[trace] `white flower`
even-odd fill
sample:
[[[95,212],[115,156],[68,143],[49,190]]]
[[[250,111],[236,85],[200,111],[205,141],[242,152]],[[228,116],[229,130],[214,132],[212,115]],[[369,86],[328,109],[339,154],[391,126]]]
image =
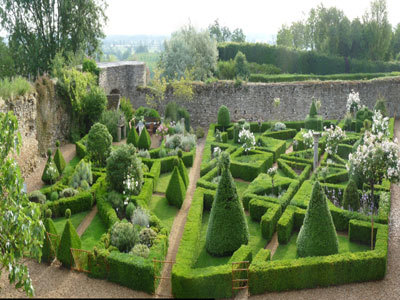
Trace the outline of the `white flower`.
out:
[[[278,168],[275,166],[270,168],[269,168],[267,172],[267,174],[271,176],[272,178],[276,173]]]
[[[357,112],[361,107],[360,102],[359,93],[354,92],[354,90],[351,90],[350,95],[349,93],[348,98],[346,106],[348,112]]]
[[[244,129],[239,132],[239,143],[242,143],[242,147],[244,148],[245,152],[247,152],[255,148],[255,143],[256,145],[254,134],[248,130],[246,129]]]
[[[377,135],[378,140],[382,140],[383,136],[388,136],[389,134],[389,128],[388,126],[389,118],[387,117],[384,118],[380,111],[378,110],[379,111],[374,111],[372,127],[372,133],[376,135]]]
[[[314,132],[313,130],[310,130],[303,132],[303,141],[305,145],[307,148],[311,148],[313,145],[313,138]]]
[[[340,127],[336,126],[335,129],[332,124],[329,128],[325,127],[324,128],[325,132],[324,130],[323,136],[327,136],[327,141],[325,151],[330,155],[336,154],[339,143],[346,137],[345,133]]]

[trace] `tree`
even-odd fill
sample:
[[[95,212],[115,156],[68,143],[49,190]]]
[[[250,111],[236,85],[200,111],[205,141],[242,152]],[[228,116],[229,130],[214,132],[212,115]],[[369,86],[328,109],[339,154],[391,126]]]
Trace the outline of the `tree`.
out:
[[[358,18],[357,18],[351,22],[350,32],[351,46],[350,52],[350,56],[354,58],[360,58],[358,59],[364,58],[365,53],[365,49],[363,35],[363,26],[361,22]]]
[[[100,123],[95,123],[91,128],[88,134],[87,145],[87,150],[90,156],[91,160],[98,164],[101,167],[105,166],[107,157],[110,155],[111,151],[112,141],[112,137],[108,130],[106,126]]]
[[[221,105],[218,111],[218,124],[222,126],[223,126],[223,130],[225,130],[225,128],[229,126],[230,122],[230,114],[229,110],[225,105]]]
[[[14,61],[12,57],[12,55],[8,46],[3,42],[3,38],[0,37],[0,79],[6,77],[11,77],[15,75],[15,70]]]
[[[350,179],[349,182],[344,191],[343,200],[343,207],[346,209],[352,209],[353,211],[357,211],[360,207],[360,203],[358,191],[356,182],[352,179]]]
[[[62,0],[46,1],[48,0],[34,0],[30,1],[22,0],[0,0],[0,14],[1,26],[9,33],[9,44],[14,60],[18,62],[18,70],[20,74],[30,74],[34,75],[50,70],[51,62],[57,52],[63,51],[64,55],[69,51],[76,53],[83,51],[88,55],[94,54],[98,49],[100,45],[100,39],[104,37],[103,26],[107,19],[104,12],[108,4],[103,0],[90,0],[84,1]]]
[[[314,184],[310,201],[308,205],[305,217],[296,242],[297,248],[297,254],[299,257],[318,256],[329,255],[338,253],[338,241],[336,232],[332,217],[327,202],[326,197],[318,181],[317,180]]]
[[[73,265],[74,261],[74,257],[73,257],[70,248],[79,249],[81,248],[81,242],[80,238],[75,229],[70,219],[71,212],[69,208],[66,211],[66,216],[67,220],[61,237],[59,246],[57,252],[57,259],[61,262],[63,266],[69,268]]]
[[[209,25],[208,30],[210,34],[211,37],[215,39],[218,43],[230,41],[229,40],[231,36],[231,33],[228,27],[224,26],[225,27],[220,27],[219,22],[217,18],[212,25]]]
[[[391,49],[393,57],[397,59],[398,56],[400,52],[400,22],[396,27],[393,33],[392,38]]]
[[[238,51],[236,55],[234,60],[235,66],[235,70],[236,76],[240,78],[247,79],[250,75],[250,70],[247,61],[246,56],[240,51]]]
[[[15,162],[13,156],[18,155],[21,142],[21,138],[18,132],[18,123],[16,117],[10,112],[7,113],[0,113],[0,207],[1,216],[0,221],[0,276],[4,268],[8,270],[10,284],[15,284],[15,288],[22,288],[29,295],[33,295],[34,291],[28,269],[23,260],[24,254],[29,253],[30,256],[40,260],[42,247],[44,238],[44,227],[41,217],[40,207],[35,203],[30,202],[23,190],[23,180],[18,166]]]
[[[302,50],[307,48],[307,46],[306,27],[302,21],[297,21],[299,22],[293,22],[290,28],[291,33],[292,35],[292,39],[293,47],[297,49],[301,49]]]
[[[283,24],[281,28],[278,32],[277,36],[277,40],[276,42],[278,46],[293,47],[293,35],[290,28],[284,25]]]
[[[170,205],[173,205],[179,208],[181,207],[183,202],[184,202],[186,191],[185,185],[178,168],[178,166],[174,166],[174,167],[166,192],[166,196],[167,200]]]
[[[244,43],[246,41],[246,37],[241,28],[236,28],[232,33],[231,37],[231,41],[234,42]]]
[[[216,43],[216,41],[210,37],[208,30],[202,31],[198,31],[190,24],[183,27],[178,31],[172,33],[171,38],[163,43],[165,50],[161,53],[160,60],[160,65],[164,70],[163,75],[168,77],[170,79],[183,77],[186,70],[193,70],[193,78],[196,80],[204,80],[209,77],[211,77],[216,68],[218,53]]]

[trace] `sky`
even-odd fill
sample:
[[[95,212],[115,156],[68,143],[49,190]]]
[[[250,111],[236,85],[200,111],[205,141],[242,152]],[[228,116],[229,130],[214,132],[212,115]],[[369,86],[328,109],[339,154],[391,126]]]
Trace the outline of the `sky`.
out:
[[[351,19],[361,17],[370,6],[370,0],[246,0],[147,0],[143,1],[125,0],[107,0],[109,6],[106,12],[109,19],[105,29],[107,35],[119,34],[124,35],[135,35],[139,34],[152,35],[169,35],[184,25],[190,23],[199,29],[208,27],[215,19],[219,19],[219,25],[228,26],[231,30],[241,27],[246,35],[259,37],[268,40],[271,35],[275,35],[281,26],[303,18],[312,9],[322,2],[325,7],[334,6],[343,10],[345,15]],[[400,0],[387,0],[389,22],[394,26],[400,23]]]

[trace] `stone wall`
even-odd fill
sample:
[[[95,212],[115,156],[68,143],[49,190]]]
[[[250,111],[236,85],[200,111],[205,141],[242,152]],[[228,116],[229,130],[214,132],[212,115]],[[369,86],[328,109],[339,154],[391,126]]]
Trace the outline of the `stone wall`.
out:
[[[235,87],[233,82],[218,82],[210,84],[194,83],[195,96],[192,102],[177,102],[186,108],[191,115],[193,125],[206,127],[210,123],[216,121],[218,108],[223,104],[229,108],[233,120],[244,118],[249,121],[266,120],[304,120],[308,112],[313,97],[321,100],[320,114],[326,119],[333,119],[342,118],[346,112],[346,103],[349,92],[353,89],[360,94],[361,103],[372,109],[377,98],[381,96],[386,98],[388,111],[392,117],[394,113],[398,116],[400,112],[400,77],[395,78],[378,79],[366,81],[346,81],[282,83],[246,83],[239,87]],[[148,88],[137,88],[130,96],[131,102],[135,108],[146,104],[145,98]],[[164,112],[166,103],[173,100],[172,92],[168,92],[164,101],[158,108],[160,112]],[[280,98],[280,106],[276,109],[272,103],[276,97]]]

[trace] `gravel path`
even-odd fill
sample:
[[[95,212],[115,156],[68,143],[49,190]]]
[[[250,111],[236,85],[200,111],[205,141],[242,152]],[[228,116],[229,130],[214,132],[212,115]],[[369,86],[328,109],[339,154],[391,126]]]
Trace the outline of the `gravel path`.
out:
[[[199,141],[196,150],[196,154],[194,162],[189,175],[189,186],[187,190],[185,199],[180,210],[174,220],[173,224],[172,229],[169,235],[169,243],[168,252],[165,261],[175,261],[176,256],[185,225],[188,212],[191,205],[193,195],[196,188],[196,183],[200,176],[200,168],[205,142],[205,137]],[[162,279],[156,291],[156,297],[171,297],[172,293],[171,287],[171,283],[170,279]],[[173,264],[167,263],[164,266],[161,277],[171,277],[172,265]]]
[[[90,213],[87,215],[85,217],[77,228],[76,230],[78,235],[80,236],[84,233],[88,226],[89,226],[96,215],[98,211],[97,206],[96,204],[92,209]]]

